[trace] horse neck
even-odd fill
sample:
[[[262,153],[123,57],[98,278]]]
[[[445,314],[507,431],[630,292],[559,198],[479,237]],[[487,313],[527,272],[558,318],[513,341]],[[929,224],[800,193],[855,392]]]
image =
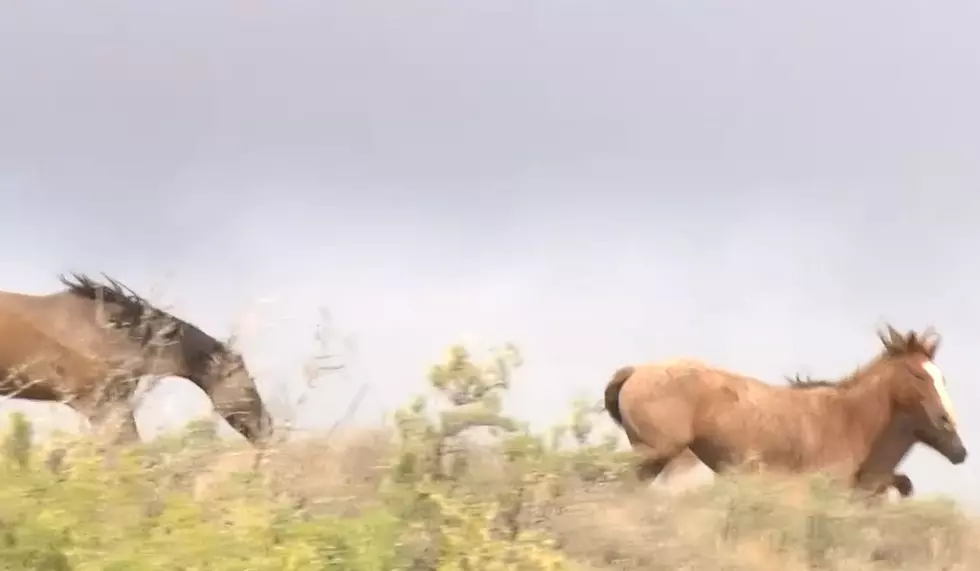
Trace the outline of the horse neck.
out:
[[[174,376],[183,378],[193,383],[213,402],[215,401],[215,393],[220,390],[221,380],[215,371],[205,366],[193,366],[178,346],[161,352],[161,357],[155,361],[154,371],[147,374],[162,376]]]
[[[882,374],[886,371],[879,371],[875,368],[864,372],[863,378],[852,382],[849,386],[841,388],[839,395],[840,403],[846,419],[846,426],[851,430],[857,430],[858,434],[852,440],[862,460],[868,456],[893,424],[893,414],[890,394],[885,380]]]
[[[915,442],[915,438],[912,429],[909,424],[909,419],[901,415],[896,415],[883,433],[874,444],[873,448],[861,467],[861,473],[886,476],[891,475],[897,467],[908,454]]]
[[[144,375],[161,376],[175,376],[190,379],[190,370],[178,343],[164,347],[144,347],[139,350],[144,369]]]
[[[190,381],[203,391],[213,403],[215,399],[216,393],[220,391],[224,383],[225,378],[222,373],[220,367],[215,367],[209,357],[192,360],[196,365],[188,365],[180,376]]]

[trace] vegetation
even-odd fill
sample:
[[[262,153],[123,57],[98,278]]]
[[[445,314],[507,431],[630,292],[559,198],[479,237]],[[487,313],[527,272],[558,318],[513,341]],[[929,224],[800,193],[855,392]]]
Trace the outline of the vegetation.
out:
[[[0,473],[0,568],[7,570],[299,570],[388,571],[397,569],[452,571],[477,570],[723,569],[740,570],[968,569],[980,562],[976,525],[949,502],[917,500],[873,506],[860,505],[822,479],[776,480],[761,475],[718,478],[713,484],[679,493],[632,489],[624,482],[630,454],[617,448],[618,434],[612,427],[598,435],[596,413],[585,403],[574,403],[567,423],[541,435],[502,412],[500,402],[521,362],[515,347],[496,349],[486,362],[478,362],[464,347],[452,347],[445,361],[434,366],[428,379],[435,395],[418,398],[396,413],[391,427],[338,431],[326,437],[294,439],[261,454],[244,444],[222,442],[209,423],[195,423],[183,432],[107,455],[88,441],[33,443],[29,421],[18,415],[5,435]]]

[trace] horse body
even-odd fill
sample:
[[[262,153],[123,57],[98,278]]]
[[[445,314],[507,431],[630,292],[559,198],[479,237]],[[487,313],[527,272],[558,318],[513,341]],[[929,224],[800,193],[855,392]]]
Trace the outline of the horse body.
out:
[[[904,338],[889,326],[889,338],[882,337],[886,351],[848,379],[835,384],[825,383],[803,390],[799,387],[777,387],[691,359],[621,368],[606,386],[605,409],[623,428],[633,448],[643,457],[636,470],[641,481],[656,477],[669,464],[689,452],[715,472],[741,465],[759,464],[769,469],[796,473],[822,472],[848,480],[853,485],[881,490],[894,484],[901,492],[912,485],[905,476],[892,473],[914,443],[922,441],[944,454],[954,464],[961,463],[967,454],[955,430],[955,420],[944,385],[930,372],[937,342],[917,337],[912,331]]]
[[[751,378],[738,375],[695,361],[687,361],[662,365],[646,365],[635,368],[629,383],[623,385],[620,394],[622,415],[630,419],[627,437],[672,459],[688,448],[711,469],[717,472],[727,466],[757,463],[797,472],[811,471],[817,467],[829,468],[833,472],[857,472],[856,456],[863,457],[869,454],[873,443],[870,438],[852,447],[825,446],[824,442],[845,440],[848,426],[844,423],[826,423],[823,417],[826,399],[813,397],[818,395],[774,387]],[[884,428],[885,420],[864,417],[862,421],[879,425],[867,427],[876,432]]]
[[[108,373],[103,367],[53,339],[19,315],[7,313],[0,309],[0,353],[0,394],[37,401],[64,401],[85,390],[79,383],[88,377]],[[81,375],[70,377],[64,376],[66,370],[79,371]]]
[[[240,356],[227,345],[216,340],[193,325],[155,307],[114,280],[108,285],[98,283],[85,276],[75,275],[73,280],[61,277],[68,290],[45,295],[0,292],[0,395],[16,398],[65,403],[86,417],[95,429],[110,424],[117,440],[131,440],[138,437],[132,410],[129,404],[140,378],[146,376],[178,376],[190,380],[211,398],[216,410],[235,429],[253,443],[259,443],[269,436],[272,428],[271,419]]]

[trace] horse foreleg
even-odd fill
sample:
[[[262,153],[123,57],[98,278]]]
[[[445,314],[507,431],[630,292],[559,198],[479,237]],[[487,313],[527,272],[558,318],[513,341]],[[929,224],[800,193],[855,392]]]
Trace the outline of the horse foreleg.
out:
[[[131,444],[139,441],[139,435],[132,408],[126,403],[112,403],[104,405],[92,413],[88,415],[93,434],[98,441],[103,442],[111,446],[123,444]]]
[[[908,498],[914,494],[914,487],[910,478],[906,475],[902,473],[894,473],[889,476],[885,476],[884,479],[875,485],[870,485],[866,482],[859,482],[854,486],[859,495],[867,505],[878,506],[887,501],[889,488],[894,488],[902,499]]]
[[[914,494],[914,487],[910,478],[906,475],[902,473],[895,473],[892,477],[891,486],[894,487],[902,498],[908,498]]]
[[[889,475],[884,475],[880,478],[871,478],[866,474],[860,475],[855,481],[853,485],[855,489],[863,490],[875,498],[883,498],[887,493],[890,488],[894,488],[901,498],[908,498],[914,494],[914,487],[910,478],[905,473],[893,473]]]

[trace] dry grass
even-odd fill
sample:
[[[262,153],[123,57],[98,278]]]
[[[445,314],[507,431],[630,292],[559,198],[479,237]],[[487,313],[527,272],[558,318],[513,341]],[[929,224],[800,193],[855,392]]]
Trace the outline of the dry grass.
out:
[[[547,531],[557,542],[557,548],[583,569],[614,569],[847,570],[974,569],[980,564],[980,528],[948,501],[907,500],[875,506],[861,505],[820,479],[787,480],[761,476],[723,477],[712,483],[678,492],[656,488],[629,492],[618,483],[588,484],[565,476],[561,494],[557,497],[524,499],[528,504],[549,502],[545,517],[523,525]],[[390,434],[380,430],[351,430],[326,440],[312,438],[290,443],[266,457],[262,471],[278,492],[305,509],[349,516],[377,502],[395,447]],[[197,477],[201,490],[251,465],[253,452],[235,448],[216,456]],[[509,483],[500,470],[492,470],[467,482],[472,494],[497,493]]]
[[[271,450],[261,453],[244,443],[229,447],[216,446],[213,454],[195,476],[195,495],[202,498],[237,475],[250,470],[259,462],[261,472],[274,493],[307,509],[344,515],[353,515],[376,497],[389,468],[388,460],[394,456],[395,445],[390,430],[343,430],[327,438],[304,438],[282,444]]]
[[[563,549],[575,559],[605,569],[958,569],[980,564],[980,547],[973,547],[979,529],[951,504],[914,500],[871,507],[853,502],[844,492],[832,489],[820,480],[776,480],[759,476],[740,476],[676,494],[646,490],[630,494],[615,490],[582,493],[568,500],[568,508],[552,522],[557,535],[563,539]]]
[[[91,458],[91,446],[70,447],[63,468],[51,469],[20,460],[31,445],[6,446],[1,465],[0,530],[7,534],[7,543],[0,542],[0,568],[46,570],[123,568],[240,569],[340,569],[344,571],[611,570],[751,570],[755,571],[964,570],[980,568],[980,526],[950,502],[917,499],[869,506],[818,478],[781,479],[757,474],[718,478],[698,487],[631,489],[616,478],[624,466],[621,453],[588,444],[593,424],[583,413],[565,428],[581,428],[572,450],[517,429],[503,429],[494,438],[471,439],[480,427],[516,425],[512,420],[487,407],[462,436],[445,428],[445,419],[466,420],[465,415],[447,415],[409,405],[392,428],[344,428],[325,436],[297,438],[260,452],[243,443],[220,442],[205,430],[141,445],[117,473]],[[499,390],[510,371],[476,366],[459,347],[429,380],[461,413],[484,403],[458,399],[475,384]],[[450,444],[452,459],[465,469],[444,470],[443,444]]]

